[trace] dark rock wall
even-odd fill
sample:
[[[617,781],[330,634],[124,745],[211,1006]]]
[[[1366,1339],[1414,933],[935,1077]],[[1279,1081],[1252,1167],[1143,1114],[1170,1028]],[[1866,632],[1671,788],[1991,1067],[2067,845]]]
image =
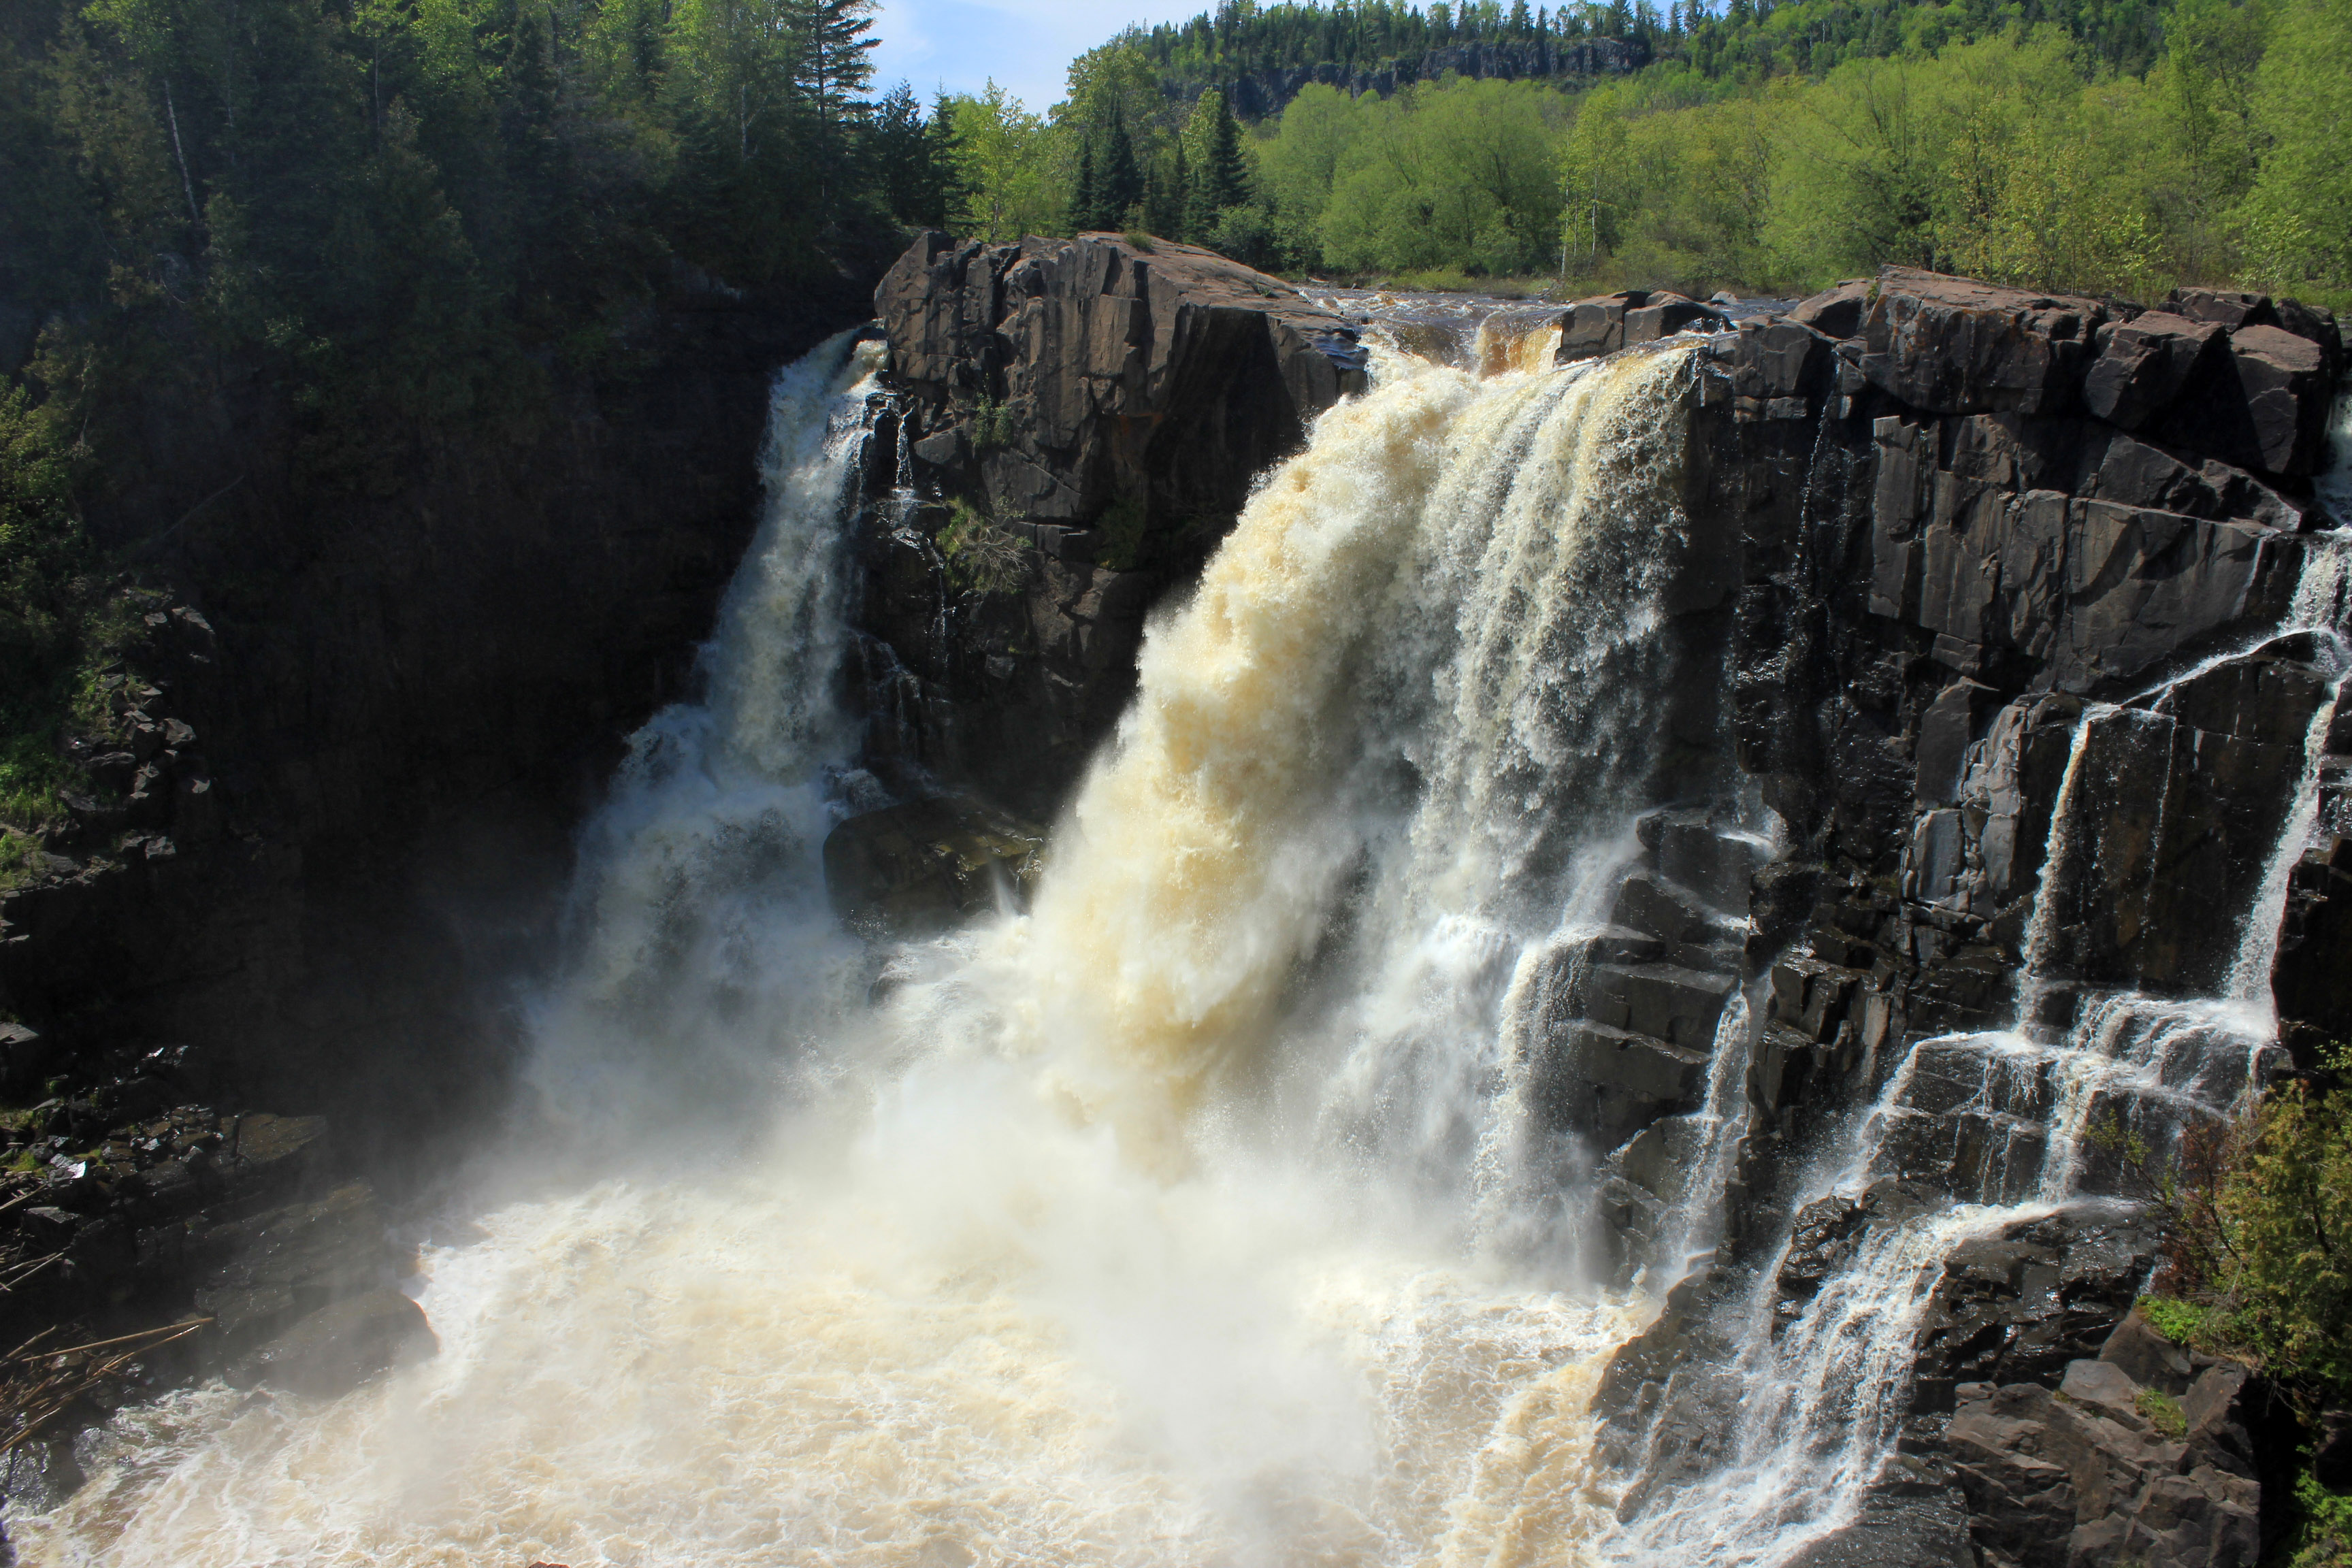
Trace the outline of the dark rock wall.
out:
[[[1302,444],[1313,417],[1364,381],[1355,324],[1310,304],[1288,285],[1194,247],[1158,240],[1143,250],[1108,234],[991,247],[926,233],[886,277],[875,299],[899,395],[878,436],[860,538],[866,568],[866,646],[859,671],[870,710],[885,717],[868,750],[877,771],[905,787],[961,779],[1032,815],[1049,816],[1126,704],[1146,612],[1170,586],[1189,581],[1238,512],[1258,474]],[[958,503],[982,523],[976,542],[941,502]]]
[[[2011,1023],[2036,903],[2046,902],[2040,1027],[2057,1031],[2116,991],[2194,998],[2221,991],[2319,736],[2324,825],[2347,768],[2328,714],[2336,668],[2311,637],[2269,637],[2291,605],[2318,516],[2308,497],[2340,353],[2332,320],[2282,301],[2192,291],[2158,313],[1895,270],[1712,340],[1698,418],[1715,512],[1736,521],[1741,580],[1732,686],[1738,756],[1791,832],[1790,854],[1754,879],[1750,952],[1786,942],[1758,980],[1764,1015],[1747,1082],[1749,1130],[1730,1190],[1729,1239],[1614,1368],[1603,1397],[1619,1458],[1643,1474],[1633,1498],[1715,1464],[1737,1392],[1717,1381],[1759,1268],[1779,1268],[1769,1296],[1791,1322],[1866,1229],[1955,1199],[2013,1204],[2034,1190],[2054,1086],[1989,1068],[1966,1046],[1924,1052],[1905,1103],[1915,1111],[1881,1153],[1892,1184],[1790,1213],[1797,1175],[1923,1037]],[[1951,1258],[1921,1328],[1912,1427],[1860,1524],[1818,1551],[1822,1562],[2105,1562],[2252,1563],[2260,1552],[2255,1442],[2239,1429],[2242,1373],[2207,1366],[2186,1440],[2156,1436],[2144,1417],[2051,1405],[2051,1389],[2082,1381],[2155,1263],[2155,1238],[2108,1221],[2057,1216],[1967,1245]],[[2323,1037],[2343,1019],[2342,840],[2326,837],[2298,870],[2275,984],[2289,1044]],[[2132,1175],[2115,1156],[2090,1158],[2083,1190],[2133,1196]],[[2070,827],[2055,867],[2042,863],[2063,797]]]

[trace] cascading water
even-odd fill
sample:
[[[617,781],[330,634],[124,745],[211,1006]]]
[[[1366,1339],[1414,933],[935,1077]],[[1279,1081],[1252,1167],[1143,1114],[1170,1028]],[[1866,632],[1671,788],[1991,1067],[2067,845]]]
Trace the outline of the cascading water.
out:
[[[1951,1111],[1915,1103],[1926,1062],[1946,1081],[1974,1076],[1973,1095],[1956,1109],[2002,1132],[1952,1168],[1956,1201],[1873,1226],[1790,1324],[1776,1320],[1772,1288],[1788,1251],[1765,1268],[1738,1310],[1739,1352],[1728,1374],[1746,1389],[1726,1462],[1636,1514],[1612,1561],[1740,1564],[1781,1563],[1860,1517],[1868,1490],[1885,1474],[1909,1405],[1916,1343],[1945,1262],[1964,1241],[1999,1235],[2084,1200],[2081,1188],[2094,1145],[2137,1143],[2143,1162],[2158,1168],[2185,1129],[2230,1117],[2260,1085],[2276,1048],[2270,981],[2291,872],[2317,827],[2320,758],[2346,668],[2344,558],[2333,539],[2311,540],[2294,606],[2281,632],[2310,632],[2328,686],[2304,738],[2302,773],[2249,908],[2238,912],[2238,942],[2218,997],[2181,1000],[2124,991],[2081,999],[2072,1024],[2053,1041],[2040,1024],[2059,962],[2058,911],[2068,879],[2084,876],[2101,855],[2088,755],[2102,733],[2126,745],[2153,721],[2143,705],[2092,705],[2077,721],[2045,844],[2042,887],[2022,946],[2017,1023],[2005,1032],[1920,1038],[1893,1070],[1871,1111],[1823,1154],[1797,1206],[1836,1194],[1854,1195],[1899,1172],[1895,1152],[1905,1128]]]
[[[331,1404],[199,1389],[126,1412],[99,1436],[90,1483],[55,1513],[10,1524],[37,1562],[408,1563],[1464,1563],[1580,1553],[1613,1529],[1582,1424],[1598,1363],[1645,1314],[1587,1279],[1564,1226],[1507,1224],[1514,1205],[1557,1175],[1517,1083],[1514,1016],[1535,964],[1596,928],[1668,743],[1656,717],[1675,660],[1662,601],[1688,531],[1676,505],[1689,349],[1487,377],[1393,355],[1372,392],[1324,416],[1307,451],[1267,479],[1187,605],[1151,627],[1137,700],[1055,838],[1032,910],[874,955],[825,915],[814,852],[830,822],[869,795],[826,695],[839,657],[842,512],[874,351],[837,341],[784,375],[772,410],[768,516],[708,655],[709,697],[649,724],[583,845],[572,964],[539,1008],[533,1080],[584,1175],[481,1208],[470,1240],[425,1249],[423,1293],[441,1353]],[[764,1141],[708,1133],[728,1105],[763,1107]]]

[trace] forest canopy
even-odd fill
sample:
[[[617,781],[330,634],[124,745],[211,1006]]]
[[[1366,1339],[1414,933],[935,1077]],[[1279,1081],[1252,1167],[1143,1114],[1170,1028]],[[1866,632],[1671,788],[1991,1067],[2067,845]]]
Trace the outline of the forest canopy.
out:
[[[2156,294],[2179,282],[2242,282],[2340,302],[2352,286],[2352,137],[2335,104],[2352,71],[2352,6],[2342,0],[2182,0],[2178,4],[1899,5],[1802,0],[1705,10],[1675,5],[1401,6],[1232,4],[1184,25],[1130,30],[1073,64],[1066,100],[1040,117],[999,96],[953,106],[967,140],[990,139],[988,161],[959,153],[968,229],[988,237],[1129,226],[1199,241],[1276,270],[1429,279],[1556,274],[1565,283],[1799,291],[1893,261],[2032,285]],[[1199,192],[1204,139],[1251,102],[1271,107],[1239,131],[1245,173]],[[1116,143],[1135,195],[1121,210],[1067,198]]]

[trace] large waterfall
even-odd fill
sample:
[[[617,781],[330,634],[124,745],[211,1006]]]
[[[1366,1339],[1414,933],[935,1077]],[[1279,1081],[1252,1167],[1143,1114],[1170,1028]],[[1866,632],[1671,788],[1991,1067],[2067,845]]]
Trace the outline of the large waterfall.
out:
[[[1759,1284],[1739,1369],[1758,1391],[1711,1479],[1634,1507],[1586,1411],[1603,1365],[1715,1236],[1741,1131],[1751,1001],[1723,980],[1712,1039],[1682,1040],[1704,1107],[1672,1124],[1685,1174],[1643,1256],[1611,1256],[1587,1225],[1608,1156],[1546,1112],[1534,1034],[1590,988],[1662,805],[1707,798],[1709,841],[1768,858],[1777,826],[1669,700],[1723,679],[1674,634],[1669,596],[1691,545],[1682,480],[1696,351],[1687,340],[1571,367],[1483,342],[1468,369],[1381,350],[1372,390],[1322,415],[1305,451],[1267,476],[1195,590],[1150,625],[1136,699],[1053,837],[1031,908],[887,946],[845,932],[828,910],[818,849],[834,823],[887,798],[853,763],[855,727],[835,706],[850,564],[843,530],[879,351],[842,337],[779,378],[768,440],[768,512],[705,655],[705,695],[650,722],[583,839],[567,963],[532,1006],[531,1120],[468,1214],[435,1234],[416,1284],[440,1352],[329,1404],[205,1387],[126,1410],[98,1435],[89,1483],[51,1515],[9,1521],[30,1561],[119,1564],[719,1564],[1772,1563],[1845,1519],[1893,1441],[1922,1279],[1957,1236],[2065,1201],[2083,1130],[2127,1078],[2148,1102],[2225,1110],[2269,1038],[2249,989],[2205,1007],[2105,999],[2063,1029],[1922,1042],[1880,1064],[1879,1104],[1827,1152],[1804,1197],[1859,1192],[1927,1052],[1968,1053],[1993,1097],[2031,1077],[2042,1099],[2031,1151],[1958,1208],[1875,1232],[1795,1330],[1775,1333]],[[1742,929],[1698,912],[1691,951],[1737,954]]]

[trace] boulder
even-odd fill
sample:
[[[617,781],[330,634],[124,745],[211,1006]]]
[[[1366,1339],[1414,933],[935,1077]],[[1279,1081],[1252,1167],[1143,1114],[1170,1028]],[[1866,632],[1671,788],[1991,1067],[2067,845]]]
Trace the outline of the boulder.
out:
[[[835,909],[845,921],[904,933],[932,930],[976,913],[1022,904],[1039,867],[1045,834],[969,796],[943,796],[902,804],[848,818],[829,833],[823,849],[827,888]]]
[[[2109,1335],[2099,1353],[2099,1360],[2114,1364],[2136,1384],[2175,1395],[2187,1392],[2194,1372],[2187,1353],[2157,1332],[2139,1306],[2136,1306]]]
[[[213,1260],[196,1275],[195,1307],[216,1321],[206,1342],[216,1356],[239,1359],[319,1308],[384,1287],[397,1266],[384,1211],[368,1184],[354,1181],[316,1201],[295,1204],[241,1221],[212,1226],[178,1243],[182,1250]],[[142,1234],[142,1254],[160,1240]]]
[[[1904,268],[1884,268],[1863,331],[1866,349],[1859,367],[1866,381],[1915,409],[1946,415],[2011,410],[2031,414],[2064,414],[2078,405],[2082,379],[2093,352],[2093,335],[2106,318],[2105,308],[2091,299],[2036,293]]]
[[[2222,453],[2252,466],[2283,475],[2316,474],[2328,459],[2325,426],[2335,391],[2327,357],[2318,343],[2273,326],[2248,326],[2231,331],[2229,346],[2237,397],[2219,403],[2231,417],[2222,429],[2229,442]]]
[[[2233,330],[2247,325],[2277,325],[2279,318],[2269,297],[2258,293],[2196,288],[2175,289],[2165,301],[2163,311],[2197,322],[2210,323]]]
[[[2240,519],[2291,531],[2304,527],[2305,503],[2284,496],[2243,469],[2211,457],[2196,462],[2177,452],[2117,431],[2106,444],[2086,457],[2085,472],[2079,494],[2124,505],[2215,520]]]
[[[1834,339],[1853,338],[1861,332],[1874,287],[1874,279],[1848,279],[1803,300],[1788,311],[1788,319]]]
[[[1695,324],[1727,325],[1727,318],[1708,307],[1675,293],[1635,289],[1579,300],[1567,307],[1559,318],[1561,334],[1553,363],[1564,364],[1612,353],[1622,348],[1666,337]]]
[[[245,1387],[258,1384],[316,1399],[331,1399],[389,1370],[436,1354],[439,1343],[416,1301],[398,1290],[377,1289],[331,1303],[300,1318],[292,1327],[256,1352],[230,1373],[230,1382]]]
[[[2228,351],[2228,338],[2220,326],[2163,312],[2149,312],[2107,331],[2105,345],[2084,381],[2084,400],[2089,413],[2127,430],[2138,429],[2167,411],[2200,374],[2208,374]]]

